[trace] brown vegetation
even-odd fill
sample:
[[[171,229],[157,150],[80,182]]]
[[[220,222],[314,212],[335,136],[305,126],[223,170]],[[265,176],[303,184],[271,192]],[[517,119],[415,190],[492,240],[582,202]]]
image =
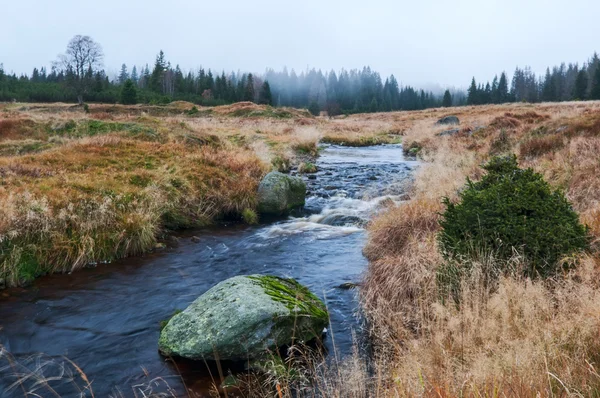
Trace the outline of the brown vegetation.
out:
[[[382,214],[370,224],[369,243],[364,251],[372,261],[367,272],[362,297],[365,311],[371,322],[371,330],[377,344],[377,367],[384,367],[386,391],[381,396],[595,396],[600,392],[599,358],[600,302],[598,253],[594,252],[579,259],[576,270],[555,280],[532,281],[516,277],[504,277],[493,287],[483,284],[482,274],[477,272],[461,286],[460,305],[440,295],[435,274],[443,262],[437,246],[437,221],[443,196],[454,197],[467,178],[477,179],[481,174],[479,165],[497,153],[516,153],[522,166],[535,168],[554,186],[564,190],[597,241],[600,236],[600,176],[597,156],[600,146],[596,131],[600,102],[580,104],[558,104],[491,106],[468,108],[460,116],[463,125],[486,127],[471,134],[436,138],[435,115],[416,115],[412,128],[407,128],[406,141],[419,142],[424,163],[418,172],[410,201],[399,205]],[[492,253],[482,253],[474,268],[484,270],[496,261]],[[524,261],[517,256],[510,261]]]

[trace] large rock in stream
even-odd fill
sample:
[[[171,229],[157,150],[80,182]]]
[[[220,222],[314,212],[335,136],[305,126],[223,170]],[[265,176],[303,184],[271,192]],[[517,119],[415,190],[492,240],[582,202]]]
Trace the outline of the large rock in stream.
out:
[[[260,213],[270,215],[282,215],[297,207],[303,206],[305,202],[306,190],[306,185],[300,177],[291,176],[275,171],[267,174],[261,182],[258,189],[258,209]]]
[[[321,336],[328,323],[328,314],[324,303],[306,288],[294,280],[272,276],[250,275],[234,277],[219,283],[197,299],[186,309],[172,318],[161,332],[159,340],[159,351],[165,355],[182,357],[195,360],[237,360],[260,359],[270,350],[297,342],[307,342]]]

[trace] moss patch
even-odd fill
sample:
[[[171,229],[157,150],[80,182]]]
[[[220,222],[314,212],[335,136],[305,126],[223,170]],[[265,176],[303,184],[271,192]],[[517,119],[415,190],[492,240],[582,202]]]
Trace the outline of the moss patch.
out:
[[[266,276],[249,276],[248,278],[257,282],[274,301],[284,304],[291,312],[295,312],[301,315],[308,315],[327,322],[328,320],[328,313],[324,303],[307,288],[293,279],[264,275]]]

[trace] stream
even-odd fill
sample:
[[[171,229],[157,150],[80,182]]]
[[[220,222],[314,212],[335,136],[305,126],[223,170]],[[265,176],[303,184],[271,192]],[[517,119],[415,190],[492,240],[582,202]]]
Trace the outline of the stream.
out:
[[[44,378],[61,397],[92,396],[76,388],[85,385],[75,367],[66,361],[65,357],[77,364],[91,382],[95,397],[126,397],[143,396],[139,386],[153,380],[155,392],[161,382],[184,396],[183,382],[201,397],[206,395],[212,379],[205,368],[184,363],[177,367],[158,354],[159,323],[178,309],[184,309],[199,296],[220,281],[236,275],[260,273],[295,278],[325,301],[330,312],[331,322],[325,343],[330,356],[343,357],[353,352],[353,332],[358,332],[356,291],[339,289],[338,285],[359,281],[367,263],[361,252],[366,239],[365,224],[388,200],[401,200],[417,162],[404,159],[400,145],[384,145],[373,147],[354,148],[326,146],[317,162],[319,171],[313,175],[304,175],[308,190],[306,205],[301,214],[252,226],[234,224],[187,232],[179,237],[179,245],[159,253],[127,259],[66,275],[51,275],[38,279],[31,287],[0,291],[0,345],[20,363]],[[20,366],[13,364],[0,352],[0,397],[24,397],[21,385],[13,385]],[[40,397],[54,396],[38,385]],[[28,387],[35,383],[30,378]]]

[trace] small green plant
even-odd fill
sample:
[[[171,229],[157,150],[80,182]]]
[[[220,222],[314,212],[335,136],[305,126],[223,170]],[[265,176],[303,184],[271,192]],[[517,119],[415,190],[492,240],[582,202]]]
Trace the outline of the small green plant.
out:
[[[418,154],[422,149],[422,145],[419,143],[415,141],[414,141],[409,144],[403,146],[403,152],[405,156],[417,156]]]
[[[287,172],[290,170],[291,166],[290,159],[289,159],[284,155],[279,154],[281,155],[276,155],[272,160],[271,162],[274,169],[280,172]]]
[[[186,115],[192,116],[197,115],[199,112],[198,107],[194,105],[191,109],[186,112],[188,114]]]
[[[89,111],[89,105],[86,103],[83,104],[83,109],[85,113],[89,113],[90,109]]]
[[[242,218],[244,222],[250,225],[254,225],[258,224],[258,215],[253,209],[247,208],[242,211]]]
[[[459,195],[458,204],[444,198],[445,209],[440,222],[442,229],[439,238],[442,253],[447,260],[456,264],[447,269],[449,275],[460,277],[464,270],[455,269],[456,265],[485,257],[489,252],[496,259],[490,263],[495,267],[508,268],[516,254],[522,258],[520,273],[531,278],[553,276],[566,266],[562,259],[589,248],[588,229],[580,223],[577,214],[563,194],[557,190],[553,190],[540,174],[530,169],[519,169],[515,155],[502,157],[495,157],[482,167],[488,172],[478,183],[467,179],[467,186]],[[499,274],[509,270],[500,268],[497,272],[484,271],[488,274]]]

